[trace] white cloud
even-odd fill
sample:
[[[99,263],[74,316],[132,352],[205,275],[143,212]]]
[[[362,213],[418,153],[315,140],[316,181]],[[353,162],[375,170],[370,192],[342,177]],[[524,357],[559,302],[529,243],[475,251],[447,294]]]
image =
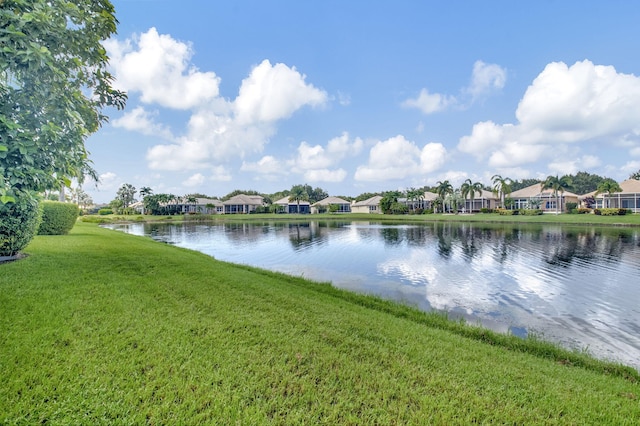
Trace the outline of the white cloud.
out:
[[[507,73],[505,69],[496,64],[487,64],[482,61],[478,60],[474,64],[470,86],[464,90],[472,96],[473,100],[491,93],[496,90],[500,90],[506,85]]]
[[[625,179],[632,174],[640,170],[640,161],[630,161],[626,163],[619,169],[624,173],[625,173],[624,179]]]
[[[516,110],[517,124],[497,124],[489,121],[474,124],[471,134],[461,138],[457,148],[461,151],[472,154],[482,160],[489,158],[489,165],[493,167],[516,167],[545,158],[552,164],[560,164],[565,160],[555,160],[565,150],[561,148],[567,144],[609,144],[613,143],[628,144],[631,139],[637,141],[640,134],[640,77],[618,73],[613,67],[596,65],[586,60],[569,67],[563,63],[549,63],[528,88]]]
[[[356,138],[353,142],[350,142],[348,133],[344,132],[341,136],[331,139],[327,144],[326,148],[320,145],[311,146],[305,141],[301,142],[297,150],[298,154],[294,161],[295,167],[302,170],[315,169],[325,169],[335,165],[348,156],[357,155],[361,150],[363,146],[363,142],[360,138]]]
[[[640,157],[640,146],[638,147],[632,148],[629,153],[630,153],[631,156],[636,157]]]
[[[446,149],[440,143],[431,143],[426,145],[421,149],[413,142],[406,140],[402,134],[384,141],[379,141],[370,149],[368,164],[357,168],[354,179],[361,181],[381,181],[395,179],[401,179],[433,172],[443,165],[446,155]]]
[[[570,174],[574,174],[580,171],[592,169],[601,165],[601,162],[599,158],[591,155],[585,155],[577,159],[553,162],[549,163],[549,170],[559,175]]]
[[[345,170],[340,168],[335,170],[323,169],[317,169],[309,170],[305,171],[304,176],[305,181],[312,182],[330,182],[334,183],[341,182],[346,178],[347,174]]]
[[[227,182],[232,180],[232,176],[228,169],[226,167],[222,166],[216,166],[211,169],[211,173],[210,180],[214,181]]]
[[[326,93],[305,82],[306,77],[298,72],[295,67],[289,67],[281,62],[272,66],[269,60],[265,60],[254,68],[249,76],[242,82],[238,96],[234,103],[236,118],[240,124],[266,122],[272,122],[289,117],[297,110],[306,105],[316,106],[324,104],[328,97]]]
[[[422,89],[417,98],[405,100],[401,106],[420,109],[424,114],[430,114],[444,110],[451,105],[456,103],[456,99],[454,97],[435,93],[431,94],[427,89]]]
[[[196,173],[181,183],[185,186],[191,188],[196,187],[202,185],[205,181],[206,180],[205,176],[200,173]]]
[[[146,135],[158,136],[170,140],[174,138],[169,128],[161,124],[154,121],[153,117],[158,115],[156,111],[152,113],[147,111],[142,107],[138,106],[131,111],[127,112],[120,118],[113,120],[113,126],[123,128],[127,130],[136,131]]]
[[[263,157],[259,161],[251,163],[252,162],[243,162],[240,170],[246,172],[253,172],[263,174],[287,174],[287,166],[283,164],[273,156],[268,155]]]
[[[132,92],[140,92],[142,102],[150,104],[155,103],[167,107],[178,109],[189,109],[207,102],[218,96],[220,79],[212,72],[201,72],[193,65],[188,64],[194,53],[191,45],[175,40],[169,35],[160,35],[155,28],[150,28],[147,32],[121,42],[114,39],[108,40],[105,44],[116,79],[115,83],[116,87]]]

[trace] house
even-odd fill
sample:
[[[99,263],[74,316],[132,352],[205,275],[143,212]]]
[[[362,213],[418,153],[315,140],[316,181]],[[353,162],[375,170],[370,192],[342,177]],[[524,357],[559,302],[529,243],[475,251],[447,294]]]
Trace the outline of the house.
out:
[[[482,189],[480,193],[476,192],[474,194],[473,200],[471,200],[471,194],[467,194],[464,204],[459,207],[464,208],[463,212],[478,212],[485,208],[490,209],[494,209],[498,206],[499,200],[496,194],[488,190]]]
[[[372,197],[365,200],[356,202],[354,201],[351,205],[351,213],[368,213],[381,214],[383,213],[380,207],[380,200],[384,197],[377,195]]]
[[[328,197],[315,203],[311,207],[311,212],[315,214],[316,213],[321,213],[330,211],[330,205],[338,205],[337,213],[347,213],[351,212],[351,206],[350,202],[345,200],[338,197]]]
[[[566,210],[566,203],[578,203],[579,199],[578,195],[568,191],[558,191],[556,195],[552,189],[542,189],[543,183],[538,183],[513,192],[507,197],[513,199],[513,208],[518,209],[539,209],[545,212],[561,212]]]
[[[224,210],[224,214],[247,214],[255,212],[260,207],[264,207],[265,203],[263,197],[258,195],[237,194],[228,200],[223,202]]]
[[[635,213],[640,213],[640,180],[633,179],[629,179],[619,183],[622,192],[617,192],[610,195],[607,193],[603,193],[595,195],[596,191],[585,194],[579,197],[584,204],[584,198],[593,197],[596,203],[595,208],[622,208],[631,210]]]
[[[311,210],[310,201],[290,201],[289,195],[278,200],[273,203],[274,205],[278,206],[278,212],[296,214],[294,213],[309,214]]]
[[[183,204],[180,205],[182,213],[189,214],[220,214],[224,213],[224,205],[220,200],[216,199],[206,198],[202,198],[198,197],[191,201],[190,203],[188,198],[183,198]]]

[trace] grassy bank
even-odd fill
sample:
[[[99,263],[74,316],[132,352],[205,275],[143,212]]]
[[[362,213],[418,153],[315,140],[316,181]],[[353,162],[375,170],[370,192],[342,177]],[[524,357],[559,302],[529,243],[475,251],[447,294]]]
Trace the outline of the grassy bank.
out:
[[[466,424],[474,422],[560,424],[637,424],[640,419],[640,387],[638,371],[564,351],[545,343],[505,336],[450,321],[405,307],[280,274],[218,262],[201,254],[81,223],[67,236],[40,236],[27,248],[28,258],[0,265],[0,424],[101,424]]]
[[[312,220],[333,220],[391,222],[457,222],[490,223],[543,224],[554,224],[588,226],[621,226],[640,227],[640,214],[633,214],[622,216],[602,216],[591,214],[548,214],[533,216],[522,216],[518,215],[506,216],[495,213],[485,214],[457,214],[387,215],[352,213],[346,214],[316,214],[312,215],[284,214],[261,214],[195,215],[158,216],[142,215],[111,215],[103,216],[91,215],[80,218],[83,222],[103,223],[167,221],[171,222],[190,221],[253,221],[276,220],[292,221],[297,220],[307,221]]]

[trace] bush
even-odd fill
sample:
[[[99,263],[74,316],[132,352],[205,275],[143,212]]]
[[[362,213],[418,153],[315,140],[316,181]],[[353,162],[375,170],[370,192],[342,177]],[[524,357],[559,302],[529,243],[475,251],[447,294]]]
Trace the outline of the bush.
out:
[[[610,216],[621,215],[625,215],[632,211],[622,208],[603,208],[601,209],[595,209],[594,212],[597,215]]]
[[[566,202],[565,206],[566,210],[570,212],[572,210],[576,209],[578,205],[578,203],[572,202]]]
[[[518,210],[499,209],[497,209],[497,212],[501,215],[514,215],[518,214]]]
[[[38,229],[38,235],[65,235],[72,229],[77,219],[79,212],[78,206],[74,204],[55,201],[44,201],[42,204],[42,220]]]
[[[423,214],[433,214],[434,212],[433,208],[428,208],[430,209],[424,209]]]
[[[98,212],[99,215],[109,215],[113,214],[113,210],[110,208],[101,208],[103,209],[99,209]]]
[[[578,214],[587,214],[592,212],[592,209],[586,208],[578,208],[576,212]]]
[[[518,214],[527,216],[542,215],[543,213],[543,211],[539,209],[523,209],[519,210]]]
[[[488,208],[481,208],[480,211],[480,213],[493,213],[495,212],[494,209]]]
[[[0,203],[0,256],[14,256],[21,250],[31,241],[37,230],[41,219],[41,212],[38,201],[33,194],[26,193],[16,194],[16,202],[4,204]]]

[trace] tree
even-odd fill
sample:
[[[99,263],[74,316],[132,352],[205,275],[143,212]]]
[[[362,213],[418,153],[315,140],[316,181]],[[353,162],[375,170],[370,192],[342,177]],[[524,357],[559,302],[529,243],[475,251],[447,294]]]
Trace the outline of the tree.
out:
[[[0,36],[0,145],[0,206],[16,202],[19,197],[34,199],[34,194],[49,189],[61,190],[63,185],[69,186],[72,178],[78,178],[81,184],[85,175],[97,176],[91,165],[85,145],[86,138],[97,130],[108,118],[101,111],[106,107],[124,108],[127,95],[112,88],[112,77],[107,70],[108,58],[101,43],[116,32],[116,20],[113,7],[109,0],[75,0],[61,1],[39,0],[2,0],[0,10],[1,31]]]
[[[512,193],[512,188],[511,186],[513,182],[510,178],[506,177],[504,178],[499,175],[494,175],[492,178],[493,188],[493,192],[500,198],[501,202],[501,207],[504,208],[505,206],[505,199],[506,195]]]
[[[574,175],[568,175],[572,183],[573,191],[578,194],[586,194],[590,192],[595,191],[600,183],[606,179],[601,176],[595,174],[591,174],[586,172],[579,172]]]
[[[460,191],[462,198],[465,199],[465,205],[467,196],[469,196],[470,202],[470,207],[469,211],[472,212],[474,203],[475,193],[482,194],[483,187],[482,183],[478,182],[472,183],[471,179],[467,179],[461,186]]]
[[[379,203],[381,211],[385,214],[389,214],[393,213],[394,206],[398,203],[398,199],[402,194],[398,191],[387,191],[382,194],[382,198]]]
[[[639,170],[633,173],[629,176],[629,180],[630,179],[640,180],[640,168]]]
[[[620,186],[615,180],[607,178],[599,184],[594,195],[596,197],[600,194],[608,193],[609,197],[607,199],[607,207],[610,207],[610,199],[613,193],[622,192],[622,188]],[[604,201],[603,206],[604,208]]]
[[[306,190],[304,185],[294,185],[291,189],[289,197],[289,202],[297,202],[297,213],[300,213],[300,201],[309,201],[309,195]]]
[[[137,191],[133,185],[126,183],[121,186],[118,190],[116,195],[116,199],[122,201],[122,209],[127,209],[135,200],[135,195]]]
[[[542,184],[542,190],[551,189],[553,194],[556,198],[556,214],[560,213],[559,212],[559,207],[560,203],[559,194],[563,193],[566,190],[570,189],[572,184],[570,178],[566,175],[560,178],[556,175],[557,176],[548,176],[546,180]]]
[[[453,193],[453,187],[449,181],[445,180],[446,181],[437,181],[435,190],[442,205],[444,213],[445,207],[445,199],[447,195]]]

